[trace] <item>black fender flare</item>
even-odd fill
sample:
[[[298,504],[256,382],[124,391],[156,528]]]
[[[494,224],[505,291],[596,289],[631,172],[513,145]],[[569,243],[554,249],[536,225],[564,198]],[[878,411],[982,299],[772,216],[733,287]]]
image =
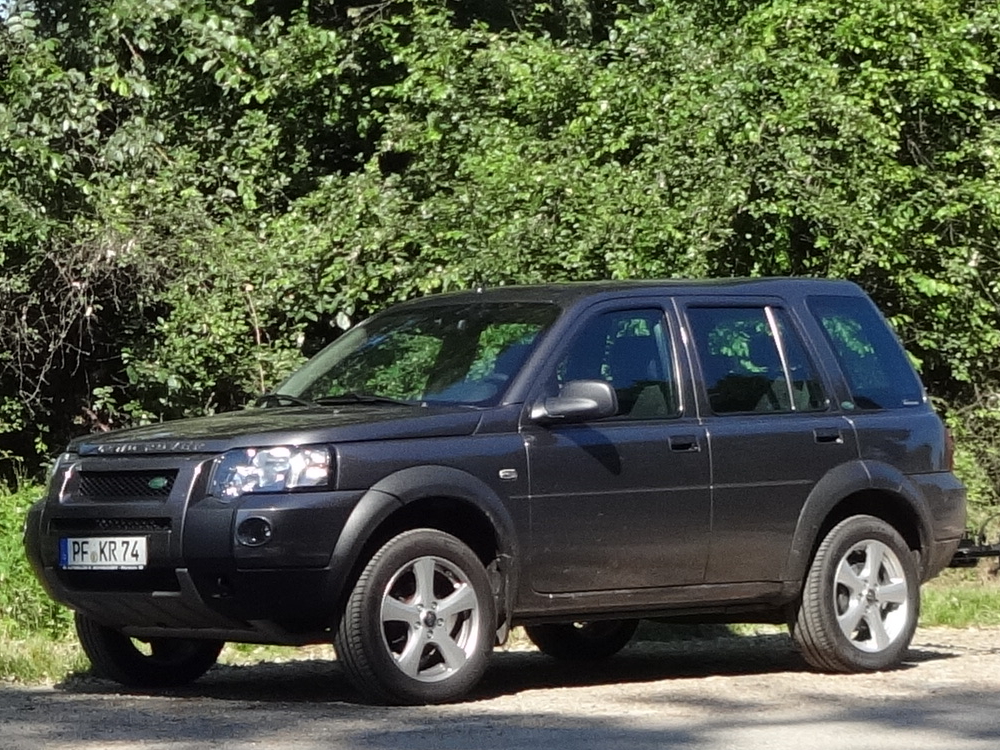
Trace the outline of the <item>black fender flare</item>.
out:
[[[349,577],[353,567],[360,556],[373,531],[395,511],[402,507],[402,503],[392,494],[370,490],[363,495],[349,515],[339,534],[328,566],[329,576],[330,601],[335,605],[333,615],[335,628],[342,613],[338,604],[344,595],[346,587],[352,584]]]
[[[828,517],[843,500],[856,493],[868,490],[884,491],[894,496],[916,519],[922,553],[926,551],[932,532],[929,512],[915,484],[894,466],[878,461],[856,460],[836,467],[823,476],[812,489],[800,512],[785,568],[783,579],[786,583],[797,586],[803,581],[822,527]]]
[[[366,545],[378,527],[396,512],[413,502],[429,498],[447,498],[466,503],[483,513],[494,528],[497,540],[500,571],[502,579],[500,609],[509,620],[518,578],[517,565],[519,546],[512,517],[497,493],[480,479],[464,471],[452,467],[437,465],[424,465],[402,469],[380,479],[364,494],[348,517],[332,554],[330,568],[337,579],[338,599],[347,581],[347,575],[357,563]]]

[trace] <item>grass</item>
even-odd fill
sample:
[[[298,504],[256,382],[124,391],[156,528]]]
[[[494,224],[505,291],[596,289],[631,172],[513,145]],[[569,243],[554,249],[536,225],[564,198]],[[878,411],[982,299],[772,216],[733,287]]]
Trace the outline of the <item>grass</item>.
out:
[[[49,635],[37,634],[22,638],[9,638],[0,629],[0,681],[28,684],[41,684],[58,682],[71,673],[86,671],[89,667],[89,663],[76,642],[65,638],[55,639]]]
[[[949,569],[923,587],[920,625],[926,627],[940,626],[958,628],[1000,626],[1000,580],[987,561],[982,561],[976,569]]]

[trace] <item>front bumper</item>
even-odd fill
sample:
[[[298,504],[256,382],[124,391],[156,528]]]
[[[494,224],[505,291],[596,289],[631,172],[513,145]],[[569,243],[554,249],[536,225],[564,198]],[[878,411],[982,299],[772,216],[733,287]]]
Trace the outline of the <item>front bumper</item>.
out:
[[[203,637],[266,643],[299,644],[329,638],[329,630],[336,625],[339,598],[349,571],[338,569],[333,553],[345,523],[362,496],[362,492],[317,491],[245,496],[229,503],[205,496],[204,487],[212,457],[196,456],[194,457],[83,458],[54,478],[47,498],[29,510],[25,532],[26,553],[43,585],[54,599],[97,621],[134,636]],[[139,535],[147,539],[148,561],[143,570],[65,570],[59,565],[59,540],[63,537],[91,537]],[[177,472],[168,495],[161,497],[136,496],[91,497],[81,491],[81,475],[149,476],[151,472]],[[259,546],[247,546],[236,542],[236,528],[247,518],[265,519],[272,529],[270,540]]]

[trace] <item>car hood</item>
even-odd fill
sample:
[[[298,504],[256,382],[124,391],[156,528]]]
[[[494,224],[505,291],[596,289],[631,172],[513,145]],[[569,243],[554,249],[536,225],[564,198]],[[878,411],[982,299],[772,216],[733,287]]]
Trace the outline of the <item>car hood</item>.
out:
[[[236,448],[276,445],[292,445],[426,437],[462,436],[474,433],[482,415],[481,410],[461,407],[417,406],[386,404],[350,404],[336,406],[259,408],[198,418],[179,420],[78,438],[70,444],[69,450],[84,455],[192,453],[214,453]]]

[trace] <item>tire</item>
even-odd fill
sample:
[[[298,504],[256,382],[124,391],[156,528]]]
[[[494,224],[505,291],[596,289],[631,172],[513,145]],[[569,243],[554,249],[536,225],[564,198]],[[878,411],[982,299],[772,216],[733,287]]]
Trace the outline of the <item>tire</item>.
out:
[[[78,612],[75,616],[76,631],[83,650],[91,662],[95,674],[131,687],[168,687],[186,684],[199,678],[215,664],[225,642],[214,640],[155,638],[146,640],[149,653],[138,647],[133,639],[112,628],[100,624]]]
[[[910,644],[918,621],[920,600],[918,572],[915,557],[896,530],[882,520],[869,516],[855,516],[842,521],[829,532],[818,548],[805,580],[801,598],[792,627],[792,634],[806,661],[819,670],[835,672],[861,672],[882,670],[898,665]]]
[[[609,620],[605,621],[565,623],[525,626],[526,634],[539,650],[547,655],[557,659],[569,661],[596,661],[608,658],[621,650],[631,639],[638,625],[638,620]]]
[[[411,705],[449,702],[465,696],[483,675],[494,643],[496,627],[495,605],[485,567],[473,552],[457,538],[437,530],[417,529],[399,534],[384,545],[367,563],[348,599],[335,639],[335,649],[349,679],[364,697],[376,703]]]

